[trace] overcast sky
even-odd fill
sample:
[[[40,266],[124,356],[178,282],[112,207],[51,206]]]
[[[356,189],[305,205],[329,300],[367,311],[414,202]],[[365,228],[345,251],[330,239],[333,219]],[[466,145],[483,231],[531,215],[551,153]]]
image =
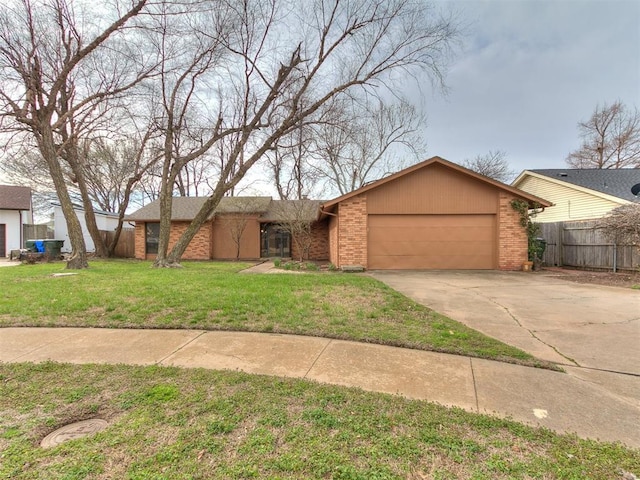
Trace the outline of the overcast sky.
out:
[[[458,163],[491,150],[504,150],[514,171],[541,168],[564,168],[566,155],[580,145],[576,123],[588,119],[598,104],[609,103],[619,100],[631,107],[640,107],[640,1],[636,0],[437,0],[438,5],[455,8],[466,27],[464,42],[451,64],[447,79],[449,90],[447,97],[430,92],[424,103],[429,118],[426,133],[429,157],[437,155]]]

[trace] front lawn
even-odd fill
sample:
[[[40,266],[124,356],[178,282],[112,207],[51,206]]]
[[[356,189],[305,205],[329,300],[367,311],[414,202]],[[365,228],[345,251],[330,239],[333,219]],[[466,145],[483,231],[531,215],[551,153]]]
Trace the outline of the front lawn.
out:
[[[241,373],[156,367],[43,364],[0,364],[0,479],[97,479],[160,480],[259,478],[408,479],[622,479],[624,474],[640,473],[640,452],[617,444],[588,441],[509,421],[394,396],[292,379],[278,379]],[[102,418],[108,422],[107,429],[93,436],[75,440],[45,449],[38,447],[42,437],[67,423],[87,418]]]
[[[279,274],[260,275],[236,273],[249,265],[237,263],[187,262],[182,269],[153,269],[148,262],[126,261],[93,261],[89,269],[78,271],[76,275],[52,276],[56,273],[69,273],[61,263],[26,265],[0,269],[2,296],[0,300],[0,326],[74,326],[124,328],[163,328],[273,332],[327,337],[438,351],[540,366],[551,366],[520,350],[497,341],[418,304],[367,276],[335,273]]]

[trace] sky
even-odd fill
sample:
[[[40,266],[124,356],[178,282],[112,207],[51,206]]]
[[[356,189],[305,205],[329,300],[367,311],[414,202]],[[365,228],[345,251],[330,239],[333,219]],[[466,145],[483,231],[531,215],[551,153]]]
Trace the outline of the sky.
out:
[[[422,107],[427,116],[425,135],[427,147],[425,158],[437,155],[457,163],[497,150],[505,151],[512,170],[518,173],[526,169],[566,167],[565,157],[580,145],[577,124],[589,118],[597,106],[619,100],[629,107],[640,107],[640,0],[431,0],[439,9],[455,11],[463,28],[463,36],[451,59],[446,79],[447,94],[434,90],[426,79],[420,89],[408,83],[405,88],[413,101]],[[257,173],[248,183],[253,183],[250,193],[274,194],[263,172]]]
[[[495,150],[505,151],[511,168],[518,173],[525,169],[548,168],[564,168],[566,155],[580,146],[577,123],[588,119],[597,106],[619,100],[629,107],[640,107],[640,0],[435,0],[438,6],[456,11],[465,29],[463,42],[451,62],[446,81],[449,93],[442,95],[431,89],[421,93],[427,117],[427,158],[436,155],[458,163]]]

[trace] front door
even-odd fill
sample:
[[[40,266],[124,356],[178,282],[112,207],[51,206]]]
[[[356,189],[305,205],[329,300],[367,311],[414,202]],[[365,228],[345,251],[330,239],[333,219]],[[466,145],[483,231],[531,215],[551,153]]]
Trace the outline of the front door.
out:
[[[287,258],[291,257],[291,243],[290,234],[282,229],[278,224],[263,224],[261,227],[261,258],[271,258],[276,257],[283,258]]]
[[[6,224],[0,224],[0,257],[6,257]]]

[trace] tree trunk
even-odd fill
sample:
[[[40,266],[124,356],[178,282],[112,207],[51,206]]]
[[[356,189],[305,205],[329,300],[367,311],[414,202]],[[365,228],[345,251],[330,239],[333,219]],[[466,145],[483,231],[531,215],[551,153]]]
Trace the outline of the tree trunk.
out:
[[[107,258],[109,255],[105,242],[98,228],[96,221],[95,212],[87,191],[86,183],[84,179],[84,174],[77,164],[75,169],[73,169],[76,176],[83,204],[85,220],[88,231],[94,243],[96,256],[102,258]]]
[[[167,257],[165,266],[173,267],[180,266],[180,261],[183,254],[193,238],[200,228],[219,204],[223,194],[222,189],[217,189],[220,191],[215,191],[213,195],[208,198],[203,206],[176,243]]]
[[[80,222],[73,207],[65,181],[62,169],[59,163],[52,132],[47,128],[38,139],[39,147],[41,152],[47,163],[63,211],[72,248],[72,253],[70,258],[67,263],[67,269],[79,269],[88,268],[88,264],[85,244]]]
[[[156,258],[154,262],[154,267],[179,267],[179,261],[177,262],[173,260],[167,255],[170,237],[172,210],[172,191],[170,186],[166,188],[162,188],[160,194],[160,225],[158,251]]]

